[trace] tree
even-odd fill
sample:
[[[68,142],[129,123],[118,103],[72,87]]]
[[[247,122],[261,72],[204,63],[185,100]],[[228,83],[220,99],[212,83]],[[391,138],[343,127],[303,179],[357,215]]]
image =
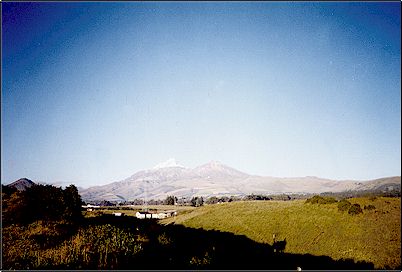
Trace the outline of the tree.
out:
[[[24,200],[23,193],[24,192],[16,191],[10,195],[2,194],[3,199],[2,200],[2,222],[5,224],[9,224],[22,222],[27,219],[28,213],[27,215],[26,209],[27,211],[27,204]]]
[[[203,205],[204,201],[203,202],[203,197],[193,197],[191,200],[191,205],[195,207],[198,207]]]
[[[5,197],[10,196],[12,196],[10,195],[18,190],[16,188],[7,186],[1,185],[1,189],[2,193],[3,193],[7,196]]]
[[[203,197],[199,197],[197,200],[197,206],[202,206],[204,203]]]
[[[60,220],[65,219],[71,222],[78,220],[82,217],[81,210],[81,198],[76,187],[72,185],[63,190],[62,188],[49,185],[39,185],[35,184],[23,191],[17,191],[12,194],[3,201],[4,215],[4,222],[8,223],[20,223],[25,224],[33,222],[37,220]]]
[[[82,215],[81,212],[81,207],[82,201],[77,188],[73,185],[69,185],[64,191],[64,197],[63,201],[65,206],[64,216],[69,219],[74,221],[80,219]]]
[[[115,206],[112,202],[105,200],[103,200],[98,203],[96,203],[100,206]]]
[[[173,196],[166,196],[168,197],[164,200],[164,204],[167,205],[175,205],[175,204],[177,201],[177,197]]]

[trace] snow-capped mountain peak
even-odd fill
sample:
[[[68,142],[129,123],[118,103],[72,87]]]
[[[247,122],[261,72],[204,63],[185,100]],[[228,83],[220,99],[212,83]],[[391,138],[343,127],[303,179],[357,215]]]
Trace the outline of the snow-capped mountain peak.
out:
[[[177,164],[176,160],[173,158],[168,159],[167,161],[160,163],[153,167],[153,169],[158,169],[172,167],[179,167],[183,168],[185,167],[179,164]]]

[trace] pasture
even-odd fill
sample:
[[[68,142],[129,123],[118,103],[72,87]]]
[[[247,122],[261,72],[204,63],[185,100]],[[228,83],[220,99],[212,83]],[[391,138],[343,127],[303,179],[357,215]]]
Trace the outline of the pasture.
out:
[[[138,219],[133,216],[139,208],[127,207],[109,208],[93,212],[84,212],[85,216],[76,221],[56,220],[39,220],[29,223],[9,224],[2,229],[3,239],[3,268],[10,269],[288,269],[293,270],[299,266],[304,269],[327,270],[388,268],[395,269],[400,268],[400,198],[358,198],[348,200],[353,204],[359,203],[362,207],[370,205],[376,208],[364,209],[362,214],[353,215],[338,210],[337,203],[327,204],[306,204],[303,200],[291,201],[246,201],[209,205],[197,208],[176,206],[177,216],[161,220]],[[152,209],[165,210],[172,209],[174,206],[156,206]],[[125,212],[125,216],[118,217],[110,215],[114,211]]]
[[[217,230],[245,236],[257,242],[273,245],[273,233],[278,241],[286,240],[285,253],[321,255],[328,256],[336,260],[345,259],[352,259],[356,261],[366,261],[374,264],[375,268],[388,268],[395,269],[401,267],[401,218],[400,213],[401,205],[400,198],[390,198],[380,197],[375,199],[363,198],[353,198],[348,200],[353,204],[357,203],[363,207],[369,205],[375,206],[375,210],[364,210],[362,214],[352,215],[338,210],[337,203],[329,204],[305,204],[303,200],[289,201],[256,201],[238,202],[210,205],[205,206],[179,216],[162,220],[164,224],[174,223],[193,228],[201,228],[207,230]]]

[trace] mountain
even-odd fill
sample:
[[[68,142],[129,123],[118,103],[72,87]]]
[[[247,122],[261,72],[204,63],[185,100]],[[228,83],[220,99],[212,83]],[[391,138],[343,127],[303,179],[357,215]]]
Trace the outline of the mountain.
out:
[[[212,161],[208,163],[201,166],[197,167],[193,170],[197,175],[201,177],[218,178],[226,178],[230,177],[235,178],[245,178],[249,176],[249,175],[227,166],[217,161]]]
[[[382,178],[368,181],[360,184],[358,188],[358,190],[377,190],[382,191],[401,190],[401,178],[400,176],[396,176],[394,177]]]
[[[12,183],[7,185],[8,187],[18,189],[16,190],[23,191],[27,189],[25,188],[28,188],[35,184],[34,182],[26,178],[22,178]]]
[[[115,182],[101,186],[96,186],[79,190],[84,201],[99,201],[103,200],[114,201],[119,201],[139,199],[163,199],[169,195],[173,195],[177,197],[210,196],[221,196],[257,194],[308,193],[339,192],[354,190],[380,190],[388,188],[400,189],[401,177],[395,177],[366,181],[344,180],[333,180],[316,177],[281,178],[275,177],[267,177],[247,174],[216,161],[212,161],[206,164],[193,168],[186,168],[178,163],[173,159],[169,159],[168,161],[161,163],[150,169],[140,171],[121,181]]]

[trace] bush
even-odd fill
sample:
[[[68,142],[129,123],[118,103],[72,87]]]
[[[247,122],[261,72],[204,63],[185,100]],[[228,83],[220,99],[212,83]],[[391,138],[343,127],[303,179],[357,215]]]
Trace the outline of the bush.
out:
[[[160,234],[157,239],[160,245],[165,246],[171,246],[173,243],[173,241],[171,237],[169,237],[165,232],[161,234]]]
[[[359,204],[354,204],[349,208],[348,213],[352,215],[356,215],[362,213],[363,213],[363,211],[360,206]]]
[[[349,208],[350,208],[352,204],[347,200],[343,199],[345,200],[340,201],[338,204],[338,210],[343,212],[349,210]]]
[[[211,258],[208,252],[205,252],[204,256],[193,256],[190,260],[190,265],[194,267],[205,267],[211,264]]]
[[[75,222],[82,218],[81,207],[82,201],[77,189],[73,184],[64,189],[50,185],[36,185],[36,184],[23,191],[16,191],[10,195],[4,195],[3,202],[3,223],[8,224],[28,224],[37,220],[65,220]]]
[[[252,195],[248,195],[243,199],[247,201],[248,200],[270,200],[273,198],[263,195],[258,195],[250,194]],[[280,200],[279,198],[278,200]]]
[[[377,208],[375,206],[370,204],[371,205],[365,206],[364,205],[364,209],[367,210],[374,210]]]
[[[215,204],[219,202],[219,198],[218,198],[214,196],[211,197],[206,200],[206,204]]]
[[[307,199],[305,203],[318,204],[330,204],[335,203],[337,202],[335,198],[331,197],[323,197],[316,195],[311,198]]]

